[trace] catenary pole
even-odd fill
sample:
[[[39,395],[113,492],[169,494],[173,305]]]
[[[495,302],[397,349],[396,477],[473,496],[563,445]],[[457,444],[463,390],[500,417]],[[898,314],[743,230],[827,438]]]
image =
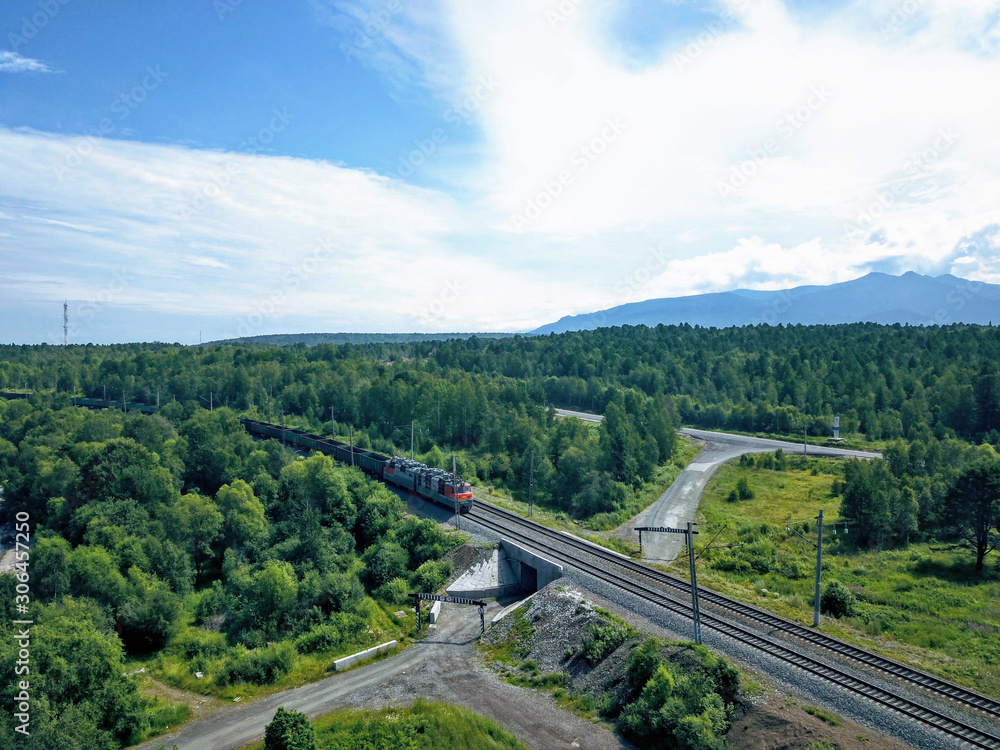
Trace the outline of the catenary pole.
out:
[[[823,510],[819,509],[817,531],[818,536],[817,543],[817,554],[814,601],[814,627],[818,627],[820,623],[821,572],[822,558]]]

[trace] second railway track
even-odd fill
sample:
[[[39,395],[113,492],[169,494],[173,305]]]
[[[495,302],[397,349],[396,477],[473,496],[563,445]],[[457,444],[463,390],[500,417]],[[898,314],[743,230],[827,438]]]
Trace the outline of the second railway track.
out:
[[[517,537],[516,541],[537,546],[540,535],[597,559],[603,564],[598,565],[549,547],[542,548],[546,554],[643,599],[685,617],[691,617],[690,601],[676,598],[662,588],[656,589],[608,569],[605,564],[610,563],[634,575],[641,575],[660,585],[691,596],[688,582],[647,567],[614,552],[568,534],[556,531],[506,510],[478,500],[468,519],[501,534]],[[1000,738],[854,676],[779,642],[702,610],[702,624],[755,649],[760,650],[849,691],[887,707],[911,719],[976,747],[1000,749]],[[724,610],[856,661],[877,672],[1000,719],[1000,702],[817,632],[803,626],[712,592],[699,589],[700,599]]]

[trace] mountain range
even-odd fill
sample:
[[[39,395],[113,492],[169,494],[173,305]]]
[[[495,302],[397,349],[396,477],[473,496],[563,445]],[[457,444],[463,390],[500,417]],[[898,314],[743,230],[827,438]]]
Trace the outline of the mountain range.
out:
[[[723,327],[760,324],[806,325],[863,322],[920,325],[960,323],[987,324],[1000,320],[1000,285],[964,279],[948,274],[935,277],[909,272],[899,276],[873,272],[854,280],[825,286],[805,286],[773,291],[738,289],[733,291],[648,300],[621,305],[597,312],[564,317],[530,332],[540,334],[626,325],[690,324],[706,327]]]

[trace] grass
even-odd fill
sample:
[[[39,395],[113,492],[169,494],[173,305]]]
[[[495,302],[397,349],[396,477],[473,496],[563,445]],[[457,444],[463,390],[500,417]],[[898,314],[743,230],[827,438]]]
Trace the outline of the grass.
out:
[[[735,461],[721,468],[707,486],[699,511],[704,547],[724,525],[726,529],[699,561],[699,581],[712,589],[802,623],[812,624],[815,559],[815,516],[822,507],[825,521],[823,586],[836,579],[852,591],[858,600],[856,616],[839,620],[823,615],[821,631],[987,694],[1000,698],[1000,567],[989,559],[984,575],[975,575],[970,553],[924,542],[889,551],[860,551],[845,536],[839,514],[840,499],[830,494],[840,466],[834,459],[810,459],[803,468],[780,471],[741,468]],[[728,502],[726,498],[742,475],[756,496],[749,500]],[[675,571],[685,575],[686,564]]]
[[[838,726],[843,722],[836,716],[819,708],[811,706],[803,706],[803,710],[807,713],[823,721],[831,726]]]
[[[450,704],[425,701],[418,699],[413,706],[405,708],[388,708],[380,710],[339,711],[319,718],[313,722],[319,750],[420,750],[527,750],[526,746],[510,733],[491,720],[464,708]],[[247,746],[243,750],[263,750],[265,744],[261,741]]]
[[[175,703],[159,696],[150,699],[150,704],[148,711],[150,722],[149,730],[143,735],[142,740],[150,739],[166,732],[188,721],[191,717],[191,709],[187,705]]]
[[[531,642],[535,629],[526,615],[529,604],[525,604],[506,616],[512,622],[507,637],[501,642],[495,644],[480,640],[479,645],[488,661],[498,662],[510,666],[517,666],[530,652]]]

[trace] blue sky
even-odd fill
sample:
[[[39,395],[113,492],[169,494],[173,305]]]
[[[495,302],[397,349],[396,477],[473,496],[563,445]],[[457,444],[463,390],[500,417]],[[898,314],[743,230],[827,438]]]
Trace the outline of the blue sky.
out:
[[[1000,282],[1000,108],[995,95],[1000,66],[1000,1],[920,0],[820,3],[768,0],[671,1],[519,0],[496,4],[378,0],[87,2],[80,0],[9,0],[0,9],[0,342],[61,341],[61,303],[70,300],[71,341],[169,340],[190,343],[238,335],[306,331],[524,330],[567,315],[650,298],[745,287],[768,289],[847,280],[872,270],[955,275]]]

